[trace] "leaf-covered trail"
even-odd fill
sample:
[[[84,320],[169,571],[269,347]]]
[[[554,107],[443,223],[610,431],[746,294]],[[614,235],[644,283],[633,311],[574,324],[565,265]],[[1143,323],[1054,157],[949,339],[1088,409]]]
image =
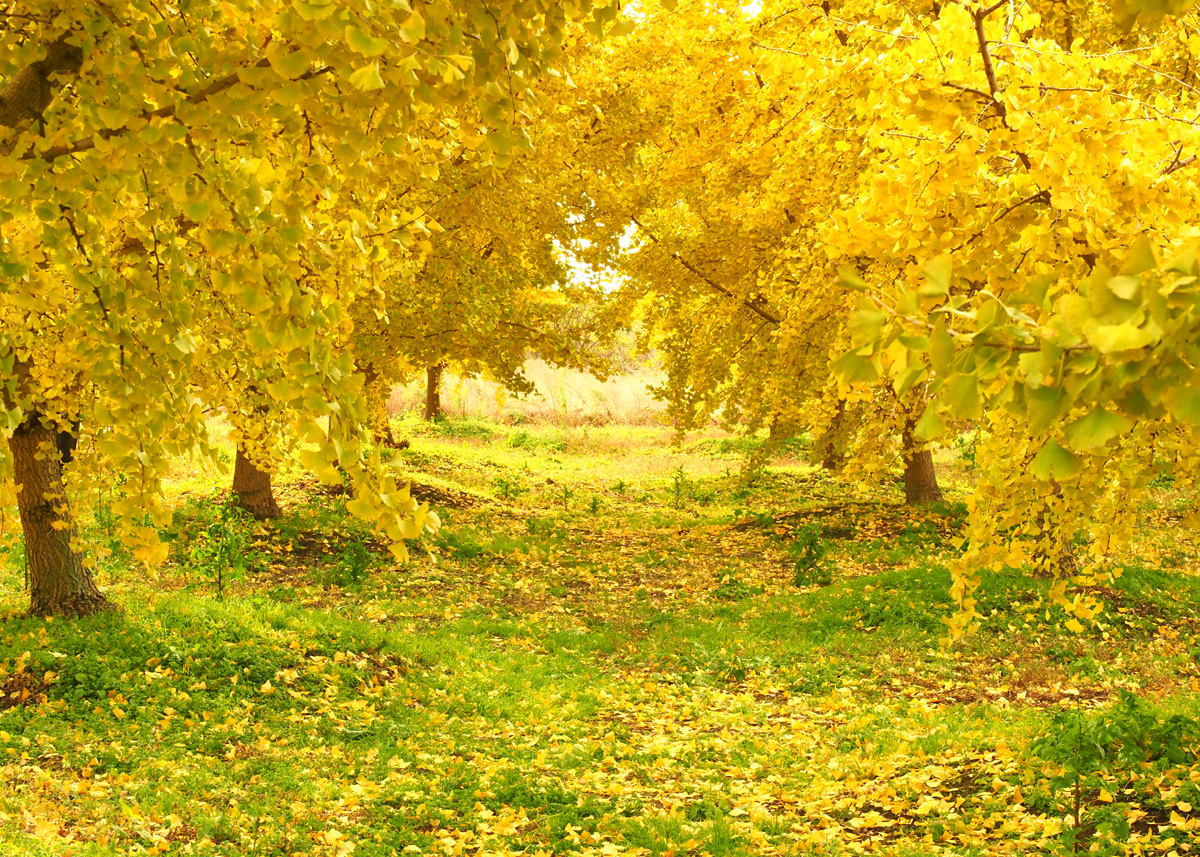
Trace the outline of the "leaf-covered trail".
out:
[[[1108,593],[1111,612],[1084,636],[1061,632],[1042,599],[1048,584],[1013,573],[988,582],[983,612],[998,611],[974,639],[947,651],[938,646],[948,578],[941,565],[961,512],[949,507],[910,514],[886,492],[858,494],[797,464],[770,471],[746,489],[724,459],[688,450],[630,463],[643,450],[564,446],[549,477],[527,467],[523,449],[429,438],[423,456],[461,464],[458,483],[433,471],[419,475],[457,503],[434,562],[375,567],[363,585],[338,585],[350,547],[364,536],[327,495],[295,485],[284,493],[291,517],[251,535],[265,565],[223,601],[179,586],[199,580],[197,569],[171,569],[151,588],[130,571],[108,571],[126,612],[76,624],[7,618],[0,650],[0,848],[18,854],[545,854],[1038,853],[1064,846],[1068,796],[1051,785],[1056,769],[1029,750],[1059,709],[1104,711],[1130,689],[1163,714],[1196,712],[1196,584],[1178,571],[1131,565]],[[1200,770],[1190,756],[1178,763],[1151,762],[1106,773],[1105,788],[1090,790],[1088,840],[1107,852],[1185,853],[1200,803]],[[803,534],[815,532],[830,583],[795,586]],[[1101,826],[1115,812],[1130,829],[1119,837]]]

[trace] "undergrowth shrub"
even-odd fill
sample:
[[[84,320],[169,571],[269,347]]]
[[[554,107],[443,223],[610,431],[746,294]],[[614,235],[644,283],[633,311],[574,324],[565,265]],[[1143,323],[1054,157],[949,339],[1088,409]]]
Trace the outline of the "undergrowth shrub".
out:
[[[1119,793],[1117,783],[1139,781],[1159,769],[1193,764],[1196,760],[1196,741],[1200,733],[1200,724],[1188,716],[1172,715],[1164,720],[1145,710],[1139,697],[1128,691],[1122,691],[1120,700],[1108,710],[1092,713],[1072,710],[1059,712],[1051,723],[1049,733],[1032,742],[1032,752],[1058,769],[1049,779],[1050,799],[1058,811],[1067,810],[1073,824],[1062,833],[1060,843],[1074,853],[1080,853],[1089,837],[1086,850],[1111,852],[1110,848],[1128,840],[1131,826],[1122,806],[1114,801],[1114,793]],[[1059,799],[1065,789],[1066,801]]]
[[[509,436],[507,443],[509,447],[529,450],[544,449],[559,452],[565,451],[566,443],[562,438],[544,437],[522,429]]]
[[[343,589],[355,589],[361,587],[366,581],[372,569],[378,562],[378,557],[359,541],[352,541],[345,545],[333,564],[327,570],[325,583],[327,587],[336,586]]]
[[[832,570],[826,558],[828,547],[826,542],[821,539],[821,526],[810,522],[798,529],[793,540],[786,549],[787,554],[794,559],[793,570],[793,582],[795,586],[829,585],[832,581]]]
[[[209,583],[219,598],[223,598],[226,588],[232,583],[244,580],[247,575],[264,570],[267,566],[267,555],[258,549],[253,537],[258,525],[248,512],[230,504],[204,499],[187,501],[175,514],[172,525],[166,535],[176,561]]]

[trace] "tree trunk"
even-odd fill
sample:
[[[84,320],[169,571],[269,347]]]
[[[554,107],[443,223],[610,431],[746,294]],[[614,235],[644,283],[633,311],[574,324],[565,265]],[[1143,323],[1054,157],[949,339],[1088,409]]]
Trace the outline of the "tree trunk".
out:
[[[902,435],[903,444],[905,499],[906,505],[919,505],[941,501],[943,496],[938,484],[931,451],[928,447],[916,452],[916,442],[913,435],[916,420],[911,418],[906,422]]]
[[[822,434],[816,445],[821,458],[821,466],[824,471],[839,471],[844,467],[846,456],[841,446],[842,440],[840,435],[845,419],[845,401],[839,400],[837,409],[829,425]]]
[[[444,364],[438,364],[427,367],[427,381],[426,400],[424,418],[430,422],[439,419],[442,415],[440,395]]]
[[[1061,528],[1053,518],[1049,501],[1043,502],[1036,519],[1037,542],[1032,555],[1035,576],[1045,576],[1057,578],[1069,578],[1079,574],[1079,565],[1070,536],[1064,535]],[[1063,491],[1057,482],[1051,480],[1052,496],[1060,499]]]
[[[391,390],[390,385],[385,382],[380,374],[368,365],[363,371],[365,380],[364,391],[367,401],[369,426],[375,443],[386,447],[404,449],[410,445],[407,440],[397,441],[391,428],[388,406]]]
[[[281,515],[281,511],[274,497],[270,472],[259,469],[247,456],[240,445],[237,451],[232,489],[235,498],[235,504],[247,511],[258,520],[276,518]]]
[[[30,596],[30,615],[77,617],[112,608],[111,604],[98,589],[80,554],[72,544],[77,536],[62,481],[62,466],[55,444],[55,430],[43,424],[36,410],[15,430],[10,440],[15,480],[20,485],[17,500],[24,535]]]

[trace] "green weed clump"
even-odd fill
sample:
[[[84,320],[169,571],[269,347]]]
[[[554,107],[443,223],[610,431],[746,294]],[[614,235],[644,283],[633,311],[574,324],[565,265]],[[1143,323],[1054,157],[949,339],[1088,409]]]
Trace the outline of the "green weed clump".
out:
[[[326,586],[336,586],[343,589],[354,589],[361,588],[368,578],[373,567],[378,564],[378,557],[360,541],[351,541],[342,549],[335,562],[327,571]]]
[[[563,452],[566,448],[566,441],[560,437],[548,437],[535,432],[522,429],[510,435],[507,441],[508,446],[516,449],[535,450],[541,449],[557,452]]]
[[[523,483],[519,477],[511,477],[502,475],[495,477],[493,484],[495,492],[498,497],[509,502],[515,501],[528,492],[528,488]]]
[[[718,572],[718,579],[719,585],[713,590],[713,596],[718,599],[726,601],[741,601],[761,593],[762,587],[753,585],[746,582],[736,569],[727,567]]]

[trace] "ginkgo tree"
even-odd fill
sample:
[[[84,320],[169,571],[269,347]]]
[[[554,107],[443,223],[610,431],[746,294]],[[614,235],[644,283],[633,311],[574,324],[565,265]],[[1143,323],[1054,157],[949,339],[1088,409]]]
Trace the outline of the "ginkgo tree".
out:
[[[968,552],[955,566],[954,594],[961,609],[951,627],[960,632],[977,620],[974,596],[983,570],[1025,563],[1038,548],[1039,527],[1013,498],[1025,495],[1048,498],[1048,509],[1067,536],[1090,534],[1089,560],[1078,577],[1089,582],[1110,574],[1102,560],[1131,536],[1137,525],[1138,495],[1155,477],[1170,473],[1179,488],[1195,493],[1200,412],[1200,321],[1197,298],[1200,270],[1193,242],[1168,261],[1160,263],[1149,240],[1142,240],[1115,271],[1100,263],[1083,281],[1053,274],[1030,281],[1027,291],[1004,298],[988,293],[950,295],[951,267],[939,262],[918,290],[882,289],[872,293],[873,308],[861,311],[862,325],[875,327],[880,312],[887,318],[870,344],[881,369],[898,383],[917,365],[928,378],[931,403],[921,420],[921,430],[932,437],[943,433],[947,419],[976,419],[986,427],[984,449],[1025,463],[1021,468],[986,468],[974,498]],[[1095,599],[1082,595],[1067,599],[1067,579],[1059,579],[1053,593],[1070,615],[1067,623],[1077,631],[1101,609]]]
[[[1198,190],[1196,123],[1200,92],[1194,83],[1200,28],[1186,5],[1155,17],[1153,32],[1137,25],[1142,9],[1093,3],[1040,7],[1013,2],[920,5],[851,1],[799,7],[771,2],[723,11],[700,3],[647,12],[637,31],[572,68],[584,96],[579,121],[600,126],[600,143],[574,157],[603,216],[635,223],[641,246],[622,263],[659,330],[670,377],[663,391],[685,424],[718,409],[749,424],[853,429],[851,465],[880,456],[898,435],[910,470],[919,446],[952,428],[936,419],[939,407],[984,429],[972,546],[1032,535],[1046,564],[1061,574],[1072,534],[1085,526],[1088,510],[1046,464],[1046,433],[1071,414],[1057,387],[1061,366],[1032,352],[1023,358],[1040,382],[1033,425],[986,406],[993,361],[986,349],[968,351],[976,361],[950,380],[913,355],[930,353],[931,333],[894,327],[933,299],[953,318],[968,301],[981,301],[982,326],[1051,273],[1068,292],[1077,323],[1109,317],[1111,301],[1136,297],[1130,282],[1107,290],[1082,287],[1098,271],[1120,271],[1144,240],[1165,248],[1192,238]],[[905,299],[851,313],[863,286],[893,285]],[[1121,455],[1146,464],[1164,437],[1161,425],[1135,423],[1154,443],[1131,443]],[[974,556],[960,564],[956,594],[967,605]],[[1122,327],[1114,347],[1134,347],[1139,338]],[[1076,619],[1096,608],[1078,603]],[[631,128],[648,132],[631,144]]]
[[[852,349],[837,361],[838,374],[853,387],[874,384],[884,368],[898,394],[919,386],[935,397],[914,430],[925,439],[944,437],[955,419],[973,421],[981,430],[982,477],[974,495],[968,553],[954,567],[960,611],[951,628],[961,632],[975,620],[973,595],[981,569],[1034,561],[1056,573],[1055,594],[1077,630],[1101,608],[1092,598],[1065,596],[1072,537],[1089,536],[1091,560],[1098,562],[1128,533],[1137,507],[1131,496],[1161,466],[1187,469],[1191,430],[1165,402],[1187,399],[1190,382],[1143,361],[1150,346],[1166,346],[1188,374],[1188,324],[1170,320],[1169,296],[1180,280],[1147,288],[1141,278],[1155,267],[1152,245],[1173,254],[1198,234],[1188,217],[1199,200],[1195,122],[1200,93],[1187,79],[1200,46],[1195,16],[1164,19],[1153,33],[1116,28],[1102,5],[1089,8],[1082,20],[1001,5],[943,9],[946,26],[909,34],[911,66],[869,116],[878,160],[825,235],[848,265],[842,281],[854,289],[890,281],[893,301],[870,302],[851,320]],[[1044,332],[1015,343],[991,334],[1014,323]],[[905,253],[901,264],[880,268],[882,253]],[[898,320],[920,316],[931,322],[925,329]],[[903,108],[925,118],[905,127]],[[1008,360],[1027,383],[1012,383]],[[1178,264],[1184,280],[1194,274],[1186,261]]]
[[[404,251],[408,226],[385,241],[365,242],[380,209],[341,206],[349,191],[385,173],[398,186],[464,146],[484,157],[514,145],[536,80],[555,66],[564,40],[602,31],[617,16],[616,4],[528,2],[194,2],[182,7],[142,0],[103,4],[72,4],[35,0],[5,11],[0,36],[0,375],[6,393],[0,408],[11,441],[0,472],[20,511],[29,565],[33,614],[84,614],[107,606],[90,575],[70,517],[59,461],[50,446],[56,429],[82,416],[83,441],[71,480],[83,486],[114,470],[130,475],[117,506],[139,557],[150,562],[163,555],[151,525],[164,521],[160,486],[171,456],[209,449],[204,405],[219,374],[210,367],[232,357],[257,368],[262,390],[302,447],[301,459],[324,478],[340,479],[339,466],[355,481],[352,510],[372,521],[398,546],[433,523],[369,452],[360,427],[365,414],[351,359],[326,336],[344,317],[337,276],[374,254]]]
[[[354,305],[350,344],[369,384],[379,385],[375,400],[396,381],[428,367],[428,388],[434,391],[447,364],[461,376],[486,375],[512,392],[523,393],[533,389],[524,375],[525,360],[532,352],[552,363],[603,371],[601,347],[608,325],[583,326],[566,322],[568,306],[603,303],[603,295],[570,269],[564,248],[575,242],[575,225],[558,198],[566,192],[553,145],[536,145],[551,117],[535,118],[534,152],[521,154],[506,170],[462,161],[444,167],[425,214],[431,229],[423,255],[397,269],[383,264],[375,279],[383,284]]]
[[[394,232],[396,222],[410,228],[419,215],[425,222],[409,253],[373,254],[363,271],[345,270],[336,277],[340,301],[348,310],[337,327],[337,348],[350,353],[361,382],[374,442],[394,447],[386,406],[392,386],[423,366],[437,367],[437,376],[448,361],[460,375],[484,374],[515,393],[531,390],[522,370],[531,351],[552,362],[603,369],[597,355],[602,330],[559,324],[566,306],[598,300],[586,283],[571,280],[560,247],[571,239],[572,225],[556,203],[554,164],[545,162],[538,151],[520,153],[502,170],[490,159],[461,153],[418,188],[405,188],[405,202],[417,208],[392,212],[387,230],[381,218],[374,237]],[[230,386],[220,405],[233,424],[237,447],[232,489],[237,503],[260,519],[276,517],[281,513],[272,491],[271,469],[295,452],[293,440],[282,432],[258,369],[232,357],[216,370],[230,375]],[[368,190],[370,198],[386,201],[377,184]],[[538,133],[536,114],[529,130]]]
[[[854,302],[834,286],[833,267],[818,232],[864,162],[835,148],[825,129],[797,119],[797,111],[840,112],[854,109],[832,81],[815,79],[794,86],[756,56],[751,34],[797,37],[799,27],[815,30],[806,37],[842,48],[834,30],[777,15],[775,7],[753,10],[720,11],[701,4],[688,4],[673,10],[651,9],[631,36],[583,57],[573,68],[578,144],[566,161],[581,177],[580,216],[609,230],[593,251],[628,278],[622,293],[646,319],[668,376],[661,390],[676,424],[687,429],[705,423],[714,412],[750,431],[767,426],[776,440],[812,428],[830,463],[845,459],[839,453],[857,445],[850,466],[883,468],[901,456],[910,503],[940,499],[930,454],[911,437],[919,402],[885,393],[864,396],[837,383],[829,359],[849,343],[846,320]]]

